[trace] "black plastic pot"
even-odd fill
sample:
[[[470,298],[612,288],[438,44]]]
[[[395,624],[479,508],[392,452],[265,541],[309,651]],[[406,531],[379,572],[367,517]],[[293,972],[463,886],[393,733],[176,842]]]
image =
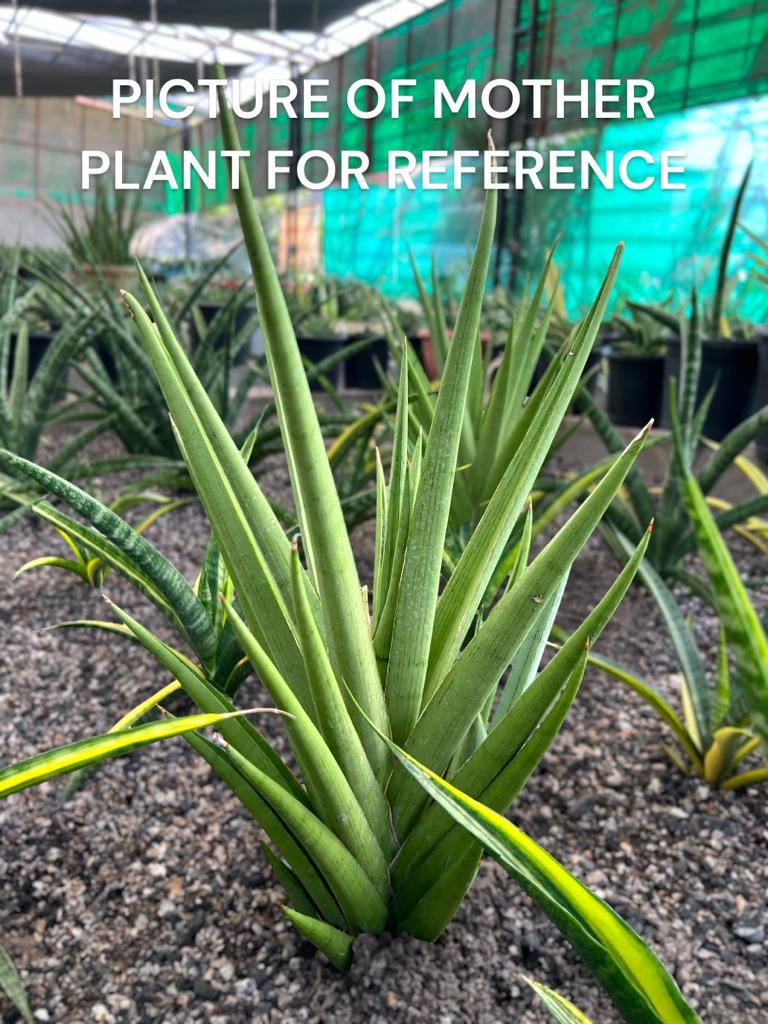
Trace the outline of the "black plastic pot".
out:
[[[759,365],[756,395],[756,408],[761,409],[768,404],[768,326],[760,326],[756,331],[756,342],[758,350],[758,359]],[[768,430],[764,430],[756,437],[756,445],[758,457],[762,462],[768,464]]]
[[[234,316],[234,321],[231,326],[231,334],[232,340],[243,330],[255,312],[255,307],[251,305],[245,305],[237,310]],[[196,305],[206,323],[210,324],[223,307],[222,303],[215,303],[201,302]],[[244,345],[238,353],[234,361],[235,366],[245,362],[250,354],[248,345]],[[194,348],[202,342],[193,320],[191,320],[192,344]],[[224,347],[225,341],[224,336],[220,336],[216,343],[216,349],[220,350]]]
[[[608,364],[607,414],[613,423],[620,426],[641,427],[653,419],[656,423],[660,421],[664,383],[665,358],[663,354],[651,355],[611,348],[603,349]]]
[[[375,362],[378,362],[382,369],[386,372],[388,357],[388,348],[386,340],[382,338],[372,339],[368,346],[347,358],[345,362],[345,387],[364,390],[375,390],[382,386],[376,371]],[[362,336],[356,338],[350,337],[347,342],[362,340]]]
[[[717,385],[715,394],[704,423],[703,431],[704,435],[718,442],[754,411],[758,371],[758,347],[755,342],[726,339],[703,341],[701,369],[696,403],[701,402],[713,385]],[[667,341],[666,369],[666,382],[663,412],[667,425],[669,415],[668,384],[671,377],[680,378],[680,339],[671,339]]]
[[[303,358],[313,364],[317,364],[337,353],[348,343],[346,339],[339,337],[320,337],[298,336],[297,341],[300,352]],[[337,363],[323,375],[335,388],[339,386],[341,374],[341,363]],[[311,391],[323,391],[322,383],[315,379],[310,382]]]

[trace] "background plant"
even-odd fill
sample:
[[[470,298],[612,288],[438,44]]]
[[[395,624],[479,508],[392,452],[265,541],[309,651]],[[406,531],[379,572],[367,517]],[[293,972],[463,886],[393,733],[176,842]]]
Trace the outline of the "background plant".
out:
[[[38,457],[44,432],[62,421],[62,399],[68,369],[75,357],[89,345],[93,334],[93,317],[86,314],[74,315],[69,323],[55,331],[37,365],[31,366],[29,332],[26,316],[31,315],[39,298],[37,286],[28,287],[19,277],[20,253],[18,247],[3,269],[0,299],[2,311],[0,318],[0,445],[30,460]],[[13,473],[0,475],[0,498],[5,514],[0,515],[0,532],[6,529],[23,514],[26,506],[40,494],[25,478]],[[88,469],[79,465],[78,459],[85,448],[102,430],[101,425],[83,428],[59,446],[48,461],[52,468],[76,475],[86,473]]]
[[[130,243],[140,223],[142,196],[140,190],[132,194],[112,188],[100,179],[94,185],[92,203],[87,202],[84,194],[78,192],[78,202],[63,203],[50,207],[53,224],[74,260],[82,264],[103,266],[127,264],[131,262]]]
[[[610,347],[618,351],[647,356],[664,355],[665,345],[661,326],[655,316],[650,315],[642,305],[627,302],[627,315],[615,313],[609,323],[609,329],[616,334],[616,340],[611,340]]]
[[[696,548],[695,530],[683,500],[684,484],[679,461],[670,443],[660,488],[651,487],[636,469],[628,475],[626,485],[609,510],[601,530],[611,549],[622,557],[621,536],[637,543],[646,522],[653,517],[656,525],[648,556],[655,569],[666,582],[681,581],[707,596],[684,566],[684,558]],[[704,497],[716,504],[712,491],[749,444],[768,424],[768,407],[759,410],[732,430],[718,445],[714,451],[695,465],[695,461],[704,441],[703,426],[715,389],[711,390],[697,409],[696,400],[701,364],[701,338],[697,326],[698,308],[694,293],[691,315],[685,323],[681,346],[681,387],[670,391],[670,409],[679,422],[688,462]],[[768,495],[758,494],[721,509],[714,518],[721,531],[745,523],[768,510]],[[578,400],[609,452],[619,452],[624,444],[623,438],[587,391],[581,388]]]
[[[752,167],[751,161],[742,178],[731,208],[724,237],[717,257],[715,277],[710,301],[700,305],[700,309],[689,319],[687,327],[688,335],[693,330],[698,342],[711,340],[726,339],[752,340],[753,324],[739,314],[738,302],[733,300],[739,278],[729,274],[729,270],[734,240],[744,199],[750,179]],[[633,303],[634,308],[659,324],[664,329],[674,335],[682,334],[681,321],[685,319],[679,314],[666,308],[666,304]],[[694,294],[692,305],[697,302]]]
[[[707,575],[706,591],[720,621],[719,653],[714,685],[710,683],[692,631],[670,590],[650,564],[644,564],[638,572],[661,613],[680,665],[682,716],[678,715],[653,686],[625,667],[592,654],[589,661],[630,686],[650,704],[675,735],[683,750],[683,759],[670,750],[673,761],[685,771],[693,771],[710,784],[733,790],[768,779],[768,767],[763,764],[743,770],[743,762],[761,747],[764,756],[768,751],[768,640],[713,515],[690,468],[692,454],[680,423],[674,418],[675,456],[679,466],[683,504],[694,531],[697,548]]]

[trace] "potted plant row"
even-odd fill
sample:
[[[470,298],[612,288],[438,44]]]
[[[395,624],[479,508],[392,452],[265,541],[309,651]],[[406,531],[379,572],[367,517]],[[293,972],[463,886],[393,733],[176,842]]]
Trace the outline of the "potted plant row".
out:
[[[609,370],[608,414],[619,425],[640,425],[653,416],[668,425],[669,381],[680,378],[683,332],[695,331],[701,346],[701,363],[696,400],[699,406],[708,395],[712,396],[703,425],[703,435],[718,442],[754,412],[758,389],[758,340],[761,330],[735,312],[734,291],[738,279],[728,273],[730,257],[751,170],[751,164],[743,176],[732,207],[717,263],[717,270],[711,301],[702,304],[695,288],[685,309],[677,313],[670,310],[668,302],[656,305],[627,302],[630,318],[615,316],[611,324],[613,335],[603,347]],[[768,401],[768,368],[763,395]],[[768,437],[764,446],[768,452]]]
[[[340,281],[332,277],[313,276],[309,278],[296,275],[283,281],[301,355],[308,363],[316,365],[340,353],[355,342],[370,342],[351,352],[326,370],[322,376],[334,387],[344,384],[347,388],[369,390],[380,387],[376,364],[386,371],[388,352],[375,291],[362,283],[354,281]],[[323,387],[321,380],[314,380],[311,386],[317,390]]]

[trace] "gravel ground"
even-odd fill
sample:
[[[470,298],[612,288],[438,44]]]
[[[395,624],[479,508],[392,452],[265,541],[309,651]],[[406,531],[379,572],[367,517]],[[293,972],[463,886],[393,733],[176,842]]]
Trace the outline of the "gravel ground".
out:
[[[362,937],[355,944],[355,963],[346,978],[338,975],[282,920],[280,891],[258,850],[259,832],[237,802],[180,739],[108,763],[75,795],[65,800],[59,782],[15,796],[0,804],[0,937],[22,972],[37,1020],[68,1024],[159,1022],[166,1024],[245,1024],[252,1021],[465,1024],[542,1024],[550,1019],[528,993],[523,974],[559,988],[601,1024],[618,1020],[590,976],[548,922],[492,862],[486,863],[455,921],[434,947],[408,938]],[[765,790],[723,795],[677,773],[662,751],[667,736],[651,713],[631,695],[592,672],[565,727],[513,811],[511,817],[618,909],[657,950],[707,1024],[757,1024],[768,1019],[768,959],[765,942],[767,884]],[[104,729],[163,679],[145,654],[98,633],[39,631],[54,622],[86,616],[107,617],[100,597],[61,573],[34,571],[10,582],[15,567],[58,544],[47,529],[25,521],[0,540],[0,615],[3,621],[0,742],[3,762]],[[648,598],[634,588],[598,647],[669,688],[675,661]],[[155,525],[153,539],[191,578],[204,548],[207,533],[198,508],[186,508]],[[573,624],[605,589],[614,567],[596,542],[578,562],[564,607],[563,624]],[[150,625],[159,626],[154,610],[112,576],[104,590]],[[361,527],[355,540],[362,564],[370,565],[370,529]],[[714,623],[698,609],[697,630],[711,649]],[[284,497],[285,473],[278,466],[270,482],[277,497]],[[0,998],[0,1020],[7,1024],[18,1019]],[[262,726],[271,735],[280,727],[270,715]],[[740,550],[745,568],[755,560]]]

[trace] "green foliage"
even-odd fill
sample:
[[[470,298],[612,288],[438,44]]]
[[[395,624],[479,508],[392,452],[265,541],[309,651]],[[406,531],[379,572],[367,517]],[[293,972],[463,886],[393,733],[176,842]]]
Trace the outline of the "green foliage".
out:
[[[608,329],[616,335],[617,340],[610,342],[610,347],[619,351],[648,356],[659,356],[664,354],[665,348],[662,328],[657,317],[648,312],[641,304],[627,302],[627,315],[615,313],[610,321]]]
[[[0,990],[4,991],[26,1024],[35,1024],[25,990],[17,971],[9,955],[4,948],[0,945]]]
[[[588,1018],[570,1002],[557,992],[529,978],[525,979],[547,1009],[554,1020],[559,1024],[593,1024]]]
[[[94,186],[93,202],[89,203],[83,193],[78,193],[78,203],[60,204],[51,207],[53,223],[74,260],[87,265],[111,266],[131,263],[130,243],[140,223],[142,197],[140,191],[135,192],[130,198],[126,192],[113,189],[106,183],[98,179]]]
[[[321,275],[294,274],[282,278],[283,290],[294,328],[297,336],[326,338],[361,333],[372,330],[381,335],[382,330],[380,299],[376,290],[359,281],[341,279]]]
[[[611,548],[621,558],[622,548],[618,538],[620,533],[636,544],[648,521],[653,518],[656,524],[648,556],[653,566],[666,582],[691,581],[682,566],[683,559],[697,547],[694,525],[688,514],[683,497],[685,479],[671,443],[660,493],[650,487],[636,469],[628,475],[626,486],[609,510],[601,532]],[[754,438],[768,426],[768,406],[757,411],[731,431],[699,466],[694,467],[694,459],[704,441],[703,424],[714,393],[714,388],[697,409],[696,400],[701,364],[701,340],[698,328],[698,305],[694,293],[691,316],[685,321],[681,344],[680,387],[670,386],[670,411],[679,423],[680,436],[686,460],[702,493],[708,501],[713,502],[713,490],[726,472]],[[586,389],[580,389],[579,402],[609,452],[616,453],[622,449],[624,440]],[[714,517],[720,530],[740,525],[768,510],[768,495],[762,494],[722,509]]]
[[[542,475],[546,462],[575,428],[559,429],[594,344],[622,252],[619,246],[599,294],[583,323],[573,328],[553,355],[547,370],[535,384],[535,372],[545,350],[555,300],[543,301],[551,272],[552,251],[548,253],[534,293],[512,309],[504,345],[500,352],[481,340],[479,324],[471,345],[466,401],[459,436],[459,472],[455,473],[450,503],[444,562],[449,571],[456,565],[511,463],[515,466],[509,477],[524,498],[534,491],[534,537],[605,471],[606,465],[570,481],[567,491]],[[409,407],[403,428],[407,433],[409,451],[418,459],[432,428],[444,382],[444,371],[451,348],[439,279],[433,267],[431,294],[414,265],[414,272],[441,381],[431,382],[410,343],[403,341],[403,330],[392,307],[384,306],[390,348],[399,371],[407,366]],[[392,415],[397,402],[397,386],[390,380],[382,377],[386,393],[376,409],[367,409],[335,442],[328,453],[337,474],[350,464],[366,467],[372,476],[375,463],[366,457],[373,444],[380,449],[385,465],[389,460],[388,435],[392,430]],[[493,571],[486,581],[486,600],[491,600],[515,560],[522,527],[521,508],[515,506],[516,527],[493,544]],[[548,427],[532,448],[529,425],[541,409]],[[566,365],[569,373],[558,373]],[[497,497],[494,506],[503,507]]]
[[[696,343],[711,340],[736,338],[742,340],[751,340],[753,333],[753,324],[739,316],[738,302],[734,297],[738,279],[728,274],[734,239],[739,223],[740,214],[754,164],[750,161],[743,175],[731,208],[723,240],[717,258],[717,268],[710,301],[691,317],[686,328],[681,322],[682,318],[666,308],[666,304],[652,305],[633,303],[633,307],[665,330],[682,335],[686,331],[693,336]],[[742,225],[742,229],[760,244],[760,239]],[[692,303],[696,304],[695,294]]]
[[[627,668],[607,659],[590,654],[591,663],[628,685],[648,703],[671,730],[682,748],[682,757],[670,750],[673,761],[685,770],[694,772],[711,785],[733,790],[768,778],[765,756],[768,751],[768,640],[696,478],[690,470],[690,457],[680,423],[674,422],[675,446],[682,490],[681,501],[691,524],[708,583],[696,587],[706,593],[720,620],[719,659],[711,684],[692,631],[670,590],[650,563],[640,567],[639,575],[661,613],[680,665],[682,714],[678,714],[654,687]],[[762,746],[763,760],[744,770],[744,762]],[[625,537],[617,537],[628,553],[632,549]]]
[[[412,378],[406,356],[401,362],[389,474],[378,463],[376,553],[372,594],[361,587],[347,525],[285,301],[246,182],[235,195],[253,273],[274,400],[295,502],[301,542],[287,537],[198,375],[148,279],[140,274],[150,314],[133,295],[125,295],[143,349],[168,405],[184,459],[214,535],[205,566],[195,589],[140,534],[85,492],[6,452],[2,461],[43,484],[86,520],[81,539],[154,601],[195,654],[191,659],[114,605],[115,629],[149,651],[204,715],[218,715],[223,747],[195,730],[183,734],[264,829],[272,845],[271,861],[293,907],[290,918],[339,968],[347,967],[352,936],[386,928],[433,940],[444,930],[474,878],[483,845],[498,853],[488,836],[465,831],[412,765],[414,758],[499,815],[509,808],[555,737],[582,681],[587,646],[598,638],[630,584],[649,541],[646,533],[604,596],[542,669],[540,664],[549,624],[557,612],[570,568],[625,480],[644,442],[644,433],[607,464],[588,497],[536,557],[530,557],[529,493],[581,374],[616,267],[615,259],[595,306],[549,371],[549,385],[525,405],[515,428],[517,443],[495,454],[498,482],[443,588],[444,551],[469,405],[475,400],[480,312],[495,230],[496,192],[488,193],[474,256],[429,422],[415,446],[409,432]],[[629,1021],[693,1020],[663,969],[622,921],[517,831],[517,852],[503,860],[592,966]],[[250,720],[240,717],[216,673],[221,631],[228,628],[277,708],[286,713],[283,721],[297,775]],[[496,565],[517,527],[522,539],[506,588],[490,612],[482,605]],[[85,743],[121,743],[148,726],[131,726]],[[234,118],[225,110],[222,133],[227,148],[238,149]],[[408,753],[405,762],[393,763],[389,736]],[[0,777],[11,788],[21,766],[9,766]],[[498,694],[502,712],[491,715]]]
[[[60,419],[62,406],[57,405],[62,396],[67,370],[77,355],[87,347],[93,335],[94,316],[81,312],[53,333],[50,341],[36,366],[31,367],[29,321],[39,315],[40,285],[26,287],[20,276],[21,249],[17,246],[3,266],[0,284],[0,445],[28,459],[37,457],[44,431]],[[40,494],[18,475],[0,474],[0,501],[6,512],[0,518],[0,532],[4,531],[23,514],[26,506]],[[51,466],[67,473],[75,473],[79,454],[105,428],[90,426],[77,433],[51,457]]]
[[[400,762],[408,772],[452,819],[491,854],[520,886],[552,919],[591,969],[626,1021],[636,1024],[699,1024],[699,1019],[684,1000],[674,981],[658,959],[633,930],[602,900],[585,887],[554,858],[504,817],[447,782],[401,750],[390,744]],[[559,997],[548,1001],[550,1006],[575,1009]],[[581,672],[586,660],[582,655]]]
[[[15,578],[28,570],[40,568],[57,568],[73,574],[89,587],[100,588],[110,567],[109,563],[85,541],[81,541],[73,530],[67,530],[66,525],[59,525],[60,513],[41,501],[34,506],[34,510],[44,521],[48,515],[54,528],[69,549],[73,558],[64,558],[54,555],[37,557],[25,563],[16,571]],[[171,499],[164,495],[147,492],[125,494],[114,500],[108,507],[113,512],[121,514],[136,505],[151,503],[156,507],[140,521],[135,530],[141,534],[160,518],[188,503],[190,499]]]

